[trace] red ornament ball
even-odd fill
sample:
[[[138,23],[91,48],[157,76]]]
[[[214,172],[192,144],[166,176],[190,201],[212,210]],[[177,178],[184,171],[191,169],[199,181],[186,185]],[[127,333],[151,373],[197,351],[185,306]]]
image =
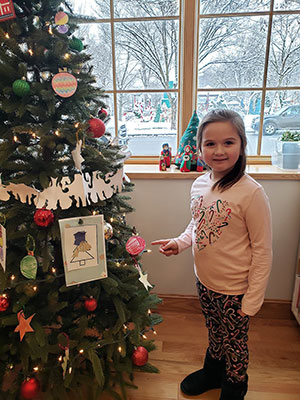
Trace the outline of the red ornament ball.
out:
[[[126,249],[129,254],[133,256],[137,256],[139,254],[144,250],[146,245],[145,241],[142,237],[138,236],[131,236],[127,241],[126,245]]]
[[[6,294],[2,294],[1,296],[0,294],[0,312],[3,312],[7,310],[9,306],[9,300]]]
[[[104,123],[101,119],[95,118],[93,118],[89,120],[89,131],[93,133],[93,137],[96,138],[98,138],[104,135],[106,128],[105,124]]]
[[[86,309],[86,310],[91,312],[95,310],[96,309],[98,305],[96,299],[92,298],[94,297],[89,297],[91,298],[85,300],[84,305],[84,306]]]
[[[106,118],[108,116],[108,112],[105,108],[101,108],[98,113],[99,117],[102,113],[103,114],[105,115]]]
[[[40,389],[40,385],[39,381],[35,378],[29,378],[22,382],[21,387],[21,394],[24,399],[34,399],[39,393]]]
[[[41,227],[47,227],[53,223],[54,219],[54,215],[52,211],[42,208],[44,209],[37,209],[34,215],[34,220],[35,224]]]
[[[148,351],[142,346],[138,346],[134,351],[132,355],[132,361],[134,365],[139,366],[143,366],[147,363],[148,359]]]

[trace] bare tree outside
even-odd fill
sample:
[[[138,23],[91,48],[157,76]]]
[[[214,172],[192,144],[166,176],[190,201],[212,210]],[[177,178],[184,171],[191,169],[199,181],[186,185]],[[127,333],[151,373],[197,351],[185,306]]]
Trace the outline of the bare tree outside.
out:
[[[262,105],[266,115],[271,114],[286,106],[300,103],[299,91],[288,88],[299,85],[300,67],[300,27],[298,14],[274,14],[273,18],[267,76],[267,89],[264,106],[261,104],[264,73],[265,69],[270,0],[200,0],[200,19],[198,49],[198,102],[197,107],[200,117],[211,108],[218,107],[234,108],[244,116],[249,134],[257,134],[257,130],[252,125],[253,116],[259,116]],[[96,28],[90,28],[89,34],[84,33],[85,39],[94,41],[90,47],[93,53],[94,66],[97,77],[104,89],[112,88],[112,46],[114,46],[115,64],[115,90],[117,90],[118,120],[124,120],[128,126],[142,127],[145,134],[149,119],[143,111],[150,104],[152,109],[151,122],[165,123],[168,118],[169,131],[176,134],[177,128],[177,94],[169,90],[178,88],[179,66],[178,62],[179,44],[179,0],[114,0],[112,10],[110,0],[94,0],[85,6],[97,14],[94,18],[108,18],[95,24]],[[299,10],[299,0],[274,0],[274,10],[285,11]],[[110,15],[114,17],[113,24],[109,22]],[[276,92],[275,87],[287,87]],[[257,144],[253,141],[253,154]],[[110,25],[115,30],[112,37]],[[254,15],[244,15],[251,11]],[[71,0],[77,4],[78,0]],[[152,92],[158,90],[163,92]]]

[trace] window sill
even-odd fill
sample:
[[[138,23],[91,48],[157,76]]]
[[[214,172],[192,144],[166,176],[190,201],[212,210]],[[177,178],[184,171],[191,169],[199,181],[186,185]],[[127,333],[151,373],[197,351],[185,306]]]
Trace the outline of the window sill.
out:
[[[159,165],[147,164],[125,164],[125,172],[129,178],[134,180],[137,179],[188,179],[193,180],[203,173],[201,172],[180,172],[180,170],[173,165],[166,171],[159,171]],[[260,180],[300,180],[300,171],[286,170],[281,169],[272,165],[247,165],[246,172],[255,179]]]

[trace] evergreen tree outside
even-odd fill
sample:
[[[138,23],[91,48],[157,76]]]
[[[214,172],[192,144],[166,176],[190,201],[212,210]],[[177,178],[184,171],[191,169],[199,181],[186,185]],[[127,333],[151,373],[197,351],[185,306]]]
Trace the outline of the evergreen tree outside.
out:
[[[143,334],[162,321],[160,316],[149,311],[161,301],[158,297],[150,293],[141,281],[140,254],[134,257],[126,251],[126,242],[135,233],[135,229],[126,223],[125,214],[132,211],[127,193],[133,189],[133,185],[123,180],[123,190],[106,197],[99,194],[98,199],[87,204],[75,195],[69,199],[70,207],[64,208],[58,198],[55,207],[37,209],[34,194],[22,199],[23,187],[31,188],[33,193],[44,191],[53,185],[53,178],[60,186],[66,178],[72,184],[79,173],[92,179],[96,176],[109,183],[108,175],[117,174],[123,166],[124,156],[109,134],[103,135],[103,125],[99,120],[99,110],[105,108],[105,95],[96,85],[89,62],[91,58],[82,40],[76,37],[76,19],[66,2],[54,0],[14,0],[16,18],[0,22],[0,150],[1,196],[6,184],[15,189],[8,192],[8,199],[0,201],[0,221],[6,230],[7,243],[6,268],[0,267],[0,399],[36,398],[39,394],[46,399],[66,399],[73,395],[77,398],[99,399],[104,391],[116,399],[126,399],[126,386],[132,386],[134,369],[150,372],[158,372],[150,363],[134,361],[133,355],[138,348],[146,353],[154,349],[154,341],[145,339]],[[82,218],[102,214],[110,231],[105,241],[108,277],[67,287],[65,281],[59,220],[75,217]],[[74,93],[65,97],[61,83],[53,87],[53,78],[60,73],[67,74],[68,83]],[[72,154],[80,142],[81,146],[82,165],[76,164]],[[63,10],[68,16],[67,28],[56,16]],[[27,328],[22,332],[17,329],[21,321]],[[100,113],[100,117],[106,118],[106,113]]]

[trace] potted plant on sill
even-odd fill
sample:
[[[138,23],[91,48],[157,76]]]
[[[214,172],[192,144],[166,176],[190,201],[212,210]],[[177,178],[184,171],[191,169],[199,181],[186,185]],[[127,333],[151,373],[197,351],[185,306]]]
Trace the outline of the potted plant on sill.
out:
[[[300,131],[285,131],[282,135],[280,139],[282,143],[282,168],[287,169],[298,169],[300,162]]]

